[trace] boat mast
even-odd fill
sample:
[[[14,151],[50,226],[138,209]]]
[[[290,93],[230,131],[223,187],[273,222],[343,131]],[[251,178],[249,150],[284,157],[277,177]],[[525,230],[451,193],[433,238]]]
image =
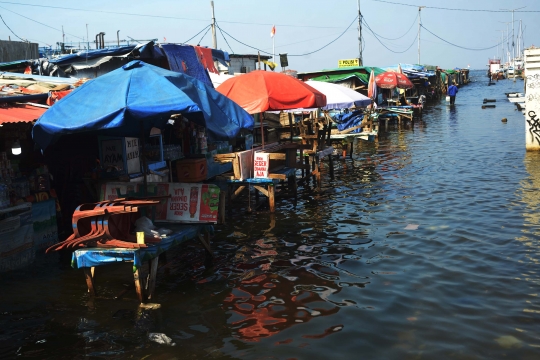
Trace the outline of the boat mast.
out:
[[[359,66],[363,66],[363,62],[362,45],[362,16],[360,8],[360,0],[358,0],[358,31],[359,51]]]
[[[418,17],[418,65],[420,65],[420,41],[421,23],[421,9],[425,7],[426,6],[419,6],[418,9],[419,12]]]

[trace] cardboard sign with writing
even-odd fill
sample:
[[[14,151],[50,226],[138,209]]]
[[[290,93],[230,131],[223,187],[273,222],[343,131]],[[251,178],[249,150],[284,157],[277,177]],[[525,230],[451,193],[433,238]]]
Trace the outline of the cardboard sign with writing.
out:
[[[106,169],[109,167],[112,167],[120,171],[124,170],[123,151],[123,145],[122,140],[118,138],[119,139],[103,140],[101,141],[102,163],[102,167]]]
[[[209,184],[187,183],[152,183],[147,185],[148,194],[153,196],[170,195],[172,196],[156,206],[155,217],[155,222],[207,223],[213,223],[217,222],[220,190],[216,185]],[[128,193],[130,189],[139,192],[143,185],[138,183],[115,183],[111,182],[102,185],[102,189],[101,200],[110,200],[118,198],[117,193],[117,187],[122,195]]]
[[[140,161],[139,144],[139,138],[126,137],[125,140],[126,157],[128,174],[140,173],[141,171]]]
[[[269,154],[267,153],[255,153],[254,156],[254,178],[268,178],[269,162]]]

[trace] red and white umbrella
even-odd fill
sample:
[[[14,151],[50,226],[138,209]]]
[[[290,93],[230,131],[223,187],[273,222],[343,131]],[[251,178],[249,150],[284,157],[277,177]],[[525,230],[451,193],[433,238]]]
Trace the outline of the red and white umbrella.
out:
[[[368,83],[368,97],[372,99],[375,99],[377,96],[377,86],[375,82],[375,75],[373,70],[372,68],[370,75]]]
[[[375,78],[375,82],[378,87],[388,89],[398,88],[403,89],[410,89],[414,87],[411,81],[403,74],[395,72],[388,71],[383,73],[376,76]]]

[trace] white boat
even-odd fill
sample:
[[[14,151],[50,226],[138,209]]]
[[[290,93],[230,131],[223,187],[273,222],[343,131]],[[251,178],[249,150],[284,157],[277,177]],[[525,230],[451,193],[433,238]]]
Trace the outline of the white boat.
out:
[[[525,96],[520,96],[516,97],[509,97],[508,100],[513,103],[525,103]]]
[[[522,93],[517,92],[515,93],[508,93],[506,94],[508,98],[523,97],[524,97],[524,94]]]

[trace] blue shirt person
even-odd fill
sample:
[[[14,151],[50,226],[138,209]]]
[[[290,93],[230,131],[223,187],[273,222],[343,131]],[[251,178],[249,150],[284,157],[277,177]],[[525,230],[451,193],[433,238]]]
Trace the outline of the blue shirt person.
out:
[[[458,92],[458,88],[455,84],[455,82],[450,86],[449,86],[447,94],[450,96],[450,105],[454,105],[455,101],[455,98]]]

